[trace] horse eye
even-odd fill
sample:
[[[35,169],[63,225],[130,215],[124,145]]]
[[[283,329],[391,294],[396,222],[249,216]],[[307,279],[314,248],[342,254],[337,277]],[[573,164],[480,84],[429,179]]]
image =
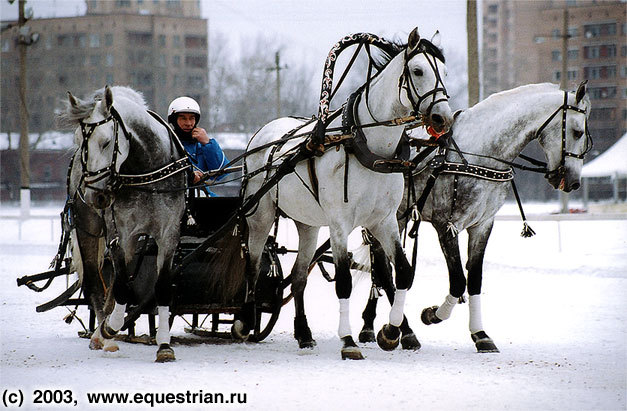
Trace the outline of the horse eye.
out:
[[[104,141],[101,145],[101,148],[104,149],[106,149],[110,143],[110,140],[108,140]]]
[[[582,136],[584,132],[581,130],[574,130],[573,135],[574,133],[574,138],[576,139],[580,139]]]
[[[413,70],[414,75],[419,76],[423,76],[423,74],[424,74],[422,69],[418,68],[417,68]]]

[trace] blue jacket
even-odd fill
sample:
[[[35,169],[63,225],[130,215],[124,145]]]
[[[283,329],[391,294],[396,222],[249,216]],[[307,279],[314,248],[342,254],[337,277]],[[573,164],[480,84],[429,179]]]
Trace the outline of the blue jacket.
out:
[[[193,169],[198,169],[204,172],[212,170],[216,170],[221,168],[228,163],[228,159],[223,152],[218,142],[214,139],[210,139],[208,143],[204,145],[196,141],[184,141],[183,145],[193,165]],[[212,197],[217,195],[205,187],[206,192]],[[221,176],[216,179],[219,180],[225,176]]]

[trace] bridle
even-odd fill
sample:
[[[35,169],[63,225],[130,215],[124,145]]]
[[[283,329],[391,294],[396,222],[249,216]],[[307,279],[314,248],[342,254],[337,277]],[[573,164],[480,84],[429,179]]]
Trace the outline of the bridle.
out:
[[[399,100],[400,98],[400,93],[404,88],[412,106],[413,111],[412,115],[420,115],[420,106],[427,98],[431,97],[431,101],[426,111],[426,117],[428,118],[433,107],[440,102],[446,102],[450,98],[447,92],[439,72],[437,58],[428,52],[427,47],[421,39],[417,46],[410,51],[406,47],[404,58],[405,62],[403,72],[399,78]],[[425,58],[433,71],[435,76],[435,83],[432,89],[421,96],[417,91],[409,70],[409,61],[419,54],[424,54]],[[436,100],[436,94],[441,91],[445,97]]]
[[[99,192],[112,191],[120,187],[120,173],[116,171],[119,151],[119,130],[121,129],[125,138],[130,142],[131,138],[119,113],[113,106],[109,109],[110,114],[106,118],[98,122],[88,123],[81,121],[79,122],[83,139],[80,149],[81,155],[82,176],[81,178],[85,184],[85,187]],[[114,131],[113,152],[110,164],[98,170],[92,171],[88,170],[88,143],[96,128],[113,121]],[[109,181],[105,189],[100,188],[93,185],[109,176]]]
[[[588,128],[587,120],[586,118],[585,126],[586,144],[582,153],[578,154],[566,150],[566,121],[568,109],[576,112],[586,114],[585,110],[567,103],[568,93],[564,90],[564,95],[563,104],[555,110],[552,114],[541,126],[535,133],[535,138],[539,138],[544,130],[553,119],[555,117],[561,112],[561,156],[559,165],[554,169],[546,172],[545,176],[546,180],[555,177],[563,178],[566,174],[565,163],[567,157],[571,157],[583,160],[586,154],[591,151],[593,145],[593,141]]]

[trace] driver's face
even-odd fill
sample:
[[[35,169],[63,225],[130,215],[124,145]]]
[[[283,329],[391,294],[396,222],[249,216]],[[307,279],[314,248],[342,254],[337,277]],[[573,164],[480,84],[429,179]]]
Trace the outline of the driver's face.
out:
[[[196,120],[195,115],[194,113],[179,113],[177,119],[177,123],[180,128],[184,131],[187,132],[191,132],[195,125]]]

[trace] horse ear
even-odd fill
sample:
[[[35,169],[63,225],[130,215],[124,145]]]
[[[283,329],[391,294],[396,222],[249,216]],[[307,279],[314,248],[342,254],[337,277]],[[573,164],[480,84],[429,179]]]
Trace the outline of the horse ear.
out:
[[[413,29],[408,38],[408,52],[410,53],[416,49],[420,40],[420,35],[419,35],[417,27]]]
[[[441,35],[438,29],[436,31],[431,39],[431,43],[438,48],[440,48],[441,44]]]
[[[113,97],[111,89],[108,85],[106,87],[105,85],[104,100],[104,109],[105,113],[109,112],[112,106],[113,102]]]
[[[72,95],[70,91],[67,91],[69,101],[71,106],[75,108],[78,107],[79,104],[76,98]]]
[[[576,92],[576,104],[580,104],[579,103],[583,98],[586,92],[586,88],[587,80],[584,80],[579,86]]]

